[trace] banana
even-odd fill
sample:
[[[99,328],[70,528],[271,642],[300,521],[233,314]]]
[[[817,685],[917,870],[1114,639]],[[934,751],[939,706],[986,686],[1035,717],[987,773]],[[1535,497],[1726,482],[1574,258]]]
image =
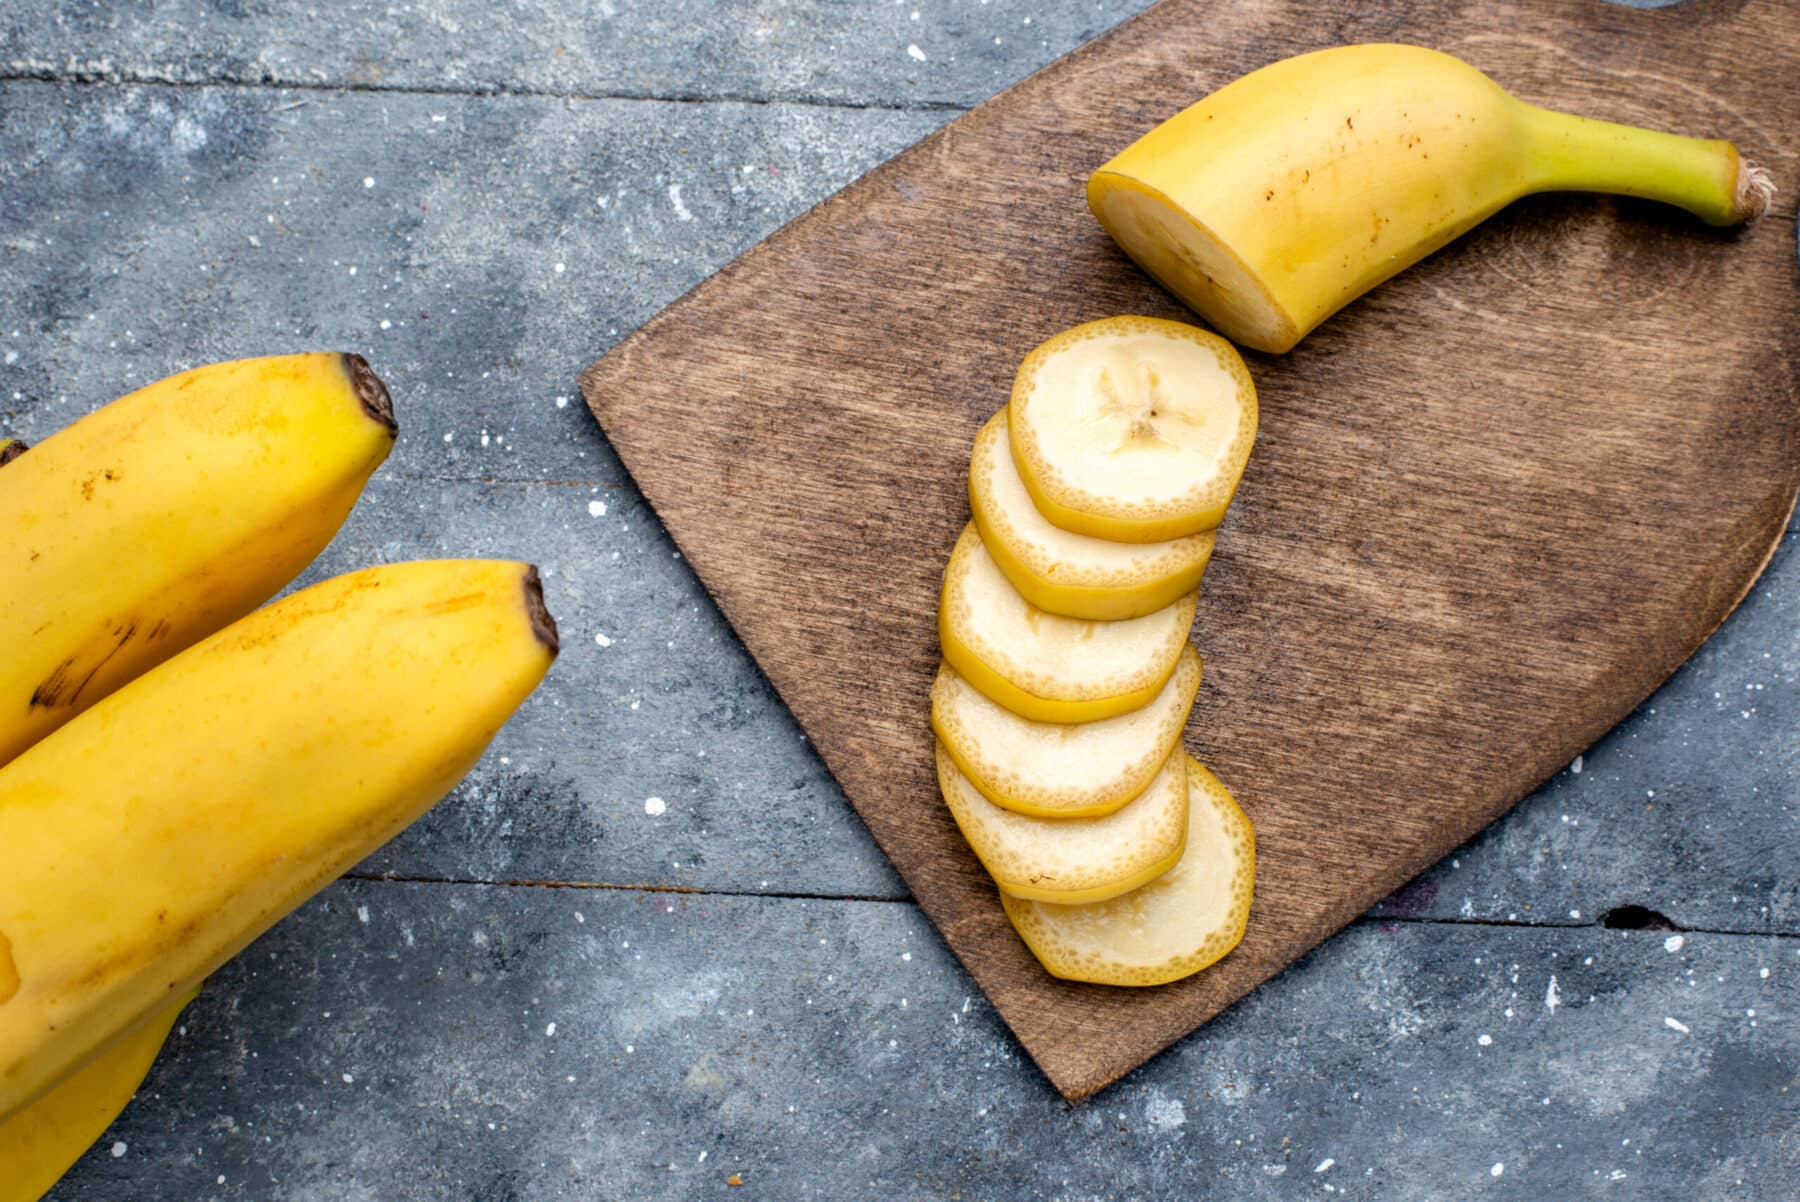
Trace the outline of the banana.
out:
[[[131,1100],[152,1065],[181,1011],[192,1001],[192,993],[121,1036],[80,1069],[63,1079],[27,1107],[0,1123],[0,1162],[8,1171],[0,1180],[0,1202],[37,1202],[96,1141]]]
[[[0,629],[10,644],[0,663],[0,765],[121,685],[243,615],[287,584],[325,547],[395,440],[396,427],[387,390],[359,356],[323,353],[241,360],[199,368],[154,383],[105,406],[38,444],[0,472]]]
[[[7,464],[24,454],[29,447],[23,440],[9,437],[0,440],[0,466]]]
[[[1218,527],[1241,478],[1256,435],[1258,412],[1255,390],[1241,357],[1225,339],[1187,324],[1144,317],[1120,316],[1086,323],[1062,332],[1028,353],[1017,373],[1008,408],[1010,444],[1016,467],[1038,510],[1054,525],[1077,534],[1132,543],[1160,543]]]
[[[549,667],[558,643],[534,568],[518,563],[469,560],[385,565],[329,580],[257,611],[128,684],[0,770],[0,1111],[3,1121],[210,973],[268,927],[404,827],[453,787]]]
[[[931,689],[933,730],[960,770],[983,795],[1003,809],[1039,818],[1091,818],[1113,813],[1144,791],[1178,743],[1200,683],[1202,667],[1198,652],[1184,645],[1174,672],[1151,703],[1131,713],[1075,725],[1029,722],[998,705],[963,680],[948,664],[942,665]]]
[[[1188,778],[1180,753],[1170,754],[1145,790],[1125,806],[1103,817],[1050,819],[1020,815],[993,805],[968,781],[940,742],[936,755],[940,789],[957,825],[982,864],[1003,891],[1015,897],[1064,904],[1099,902],[1133,890],[1163,874],[1180,860],[1185,842],[1189,802]]]
[[[1162,543],[1128,544],[1072,533],[1053,524],[1040,513],[1016,470],[1008,432],[1008,414],[1002,409],[975,437],[969,472],[971,515],[985,548],[1023,598],[1046,612],[1089,620],[1123,620],[1155,613],[1197,589],[1215,546],[1216,532],[1211,530]]]
[[[1153,700],[1175,668],[1196,611],[1198,593],[1190,593],[1151,615],[1117,622],[1095,622],[1066,618],[1038,609],[1020,595],[992,559],[972,525],[961,534],[946,568],[940,602],[939,633],[944,659],[970,684],[1020,717],[1039,722],[1076,723],[1116,716],[1140,708]]]
[[[1673,135],[1554,112],[1522,103],[1474,67],[1446,54],[1414,46],[1375,44],[1337,47],[1276,62],[1234,81],[1154,128],[1093,173],[1086,188],[1089,207],[1118,244],[1149,273],[1234,342],[1265,351],[1285,352],[1338,309],[1527,193],[1582,190],[1632,195],[1677,205],[1715,226],[1737,225],[1761,215],[1773,191],[1769,176],[1742,160],[1732,143]]]
[[[1196,973],[1219,960],[1242,940],[1252,899],[1255,860],[1254,832],[1250,822],[1224,785],[1198,762],[1181,753],[1189,784],[1188,830],[1185,850],[1173,868],[1138,889],[1103,901],[1079,905],[1049,904],[1000,892],[1006,914],[1033,953],[1052,975],[1071,980],[1118,986],[1146,986],[1166,983]]]

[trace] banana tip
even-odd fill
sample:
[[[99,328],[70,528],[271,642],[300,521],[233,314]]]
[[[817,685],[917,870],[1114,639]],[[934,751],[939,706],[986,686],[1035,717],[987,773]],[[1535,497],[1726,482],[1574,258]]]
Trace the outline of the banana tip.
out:
[[[343,358],[356,395],[366,413],[389,431],[390,435],[397,435],[397,422],[395,418],[390,394],[385,384],[375,373],[366,360],[360,354],[346,353]]]
[[[23,454],[28,450],[28,446],[23,440],[17,439],[0,440],[0,466],[9,463]]]
[[[557,654],[560,646],[559,633],[554,619],[545,604],[540,574],[535,566],[528,566],[523,581],[526,610],[534,636],[546,647],[553,657]]]

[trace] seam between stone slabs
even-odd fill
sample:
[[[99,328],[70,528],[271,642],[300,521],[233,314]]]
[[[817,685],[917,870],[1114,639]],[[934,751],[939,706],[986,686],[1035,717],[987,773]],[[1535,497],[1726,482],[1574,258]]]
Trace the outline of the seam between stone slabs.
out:
[[[786,106],[903,113],[922,112],[965,113],[972,104],[947,101],[887,102],[825,97],[806,93],[662,92],[625,88],[614,91],[568,91],[512,85],[438,86],[419,84],[397,86],[348,81],[285,80],[278,78],[192,78],[140,69],[57,69],[52,64],[14,59],[0,67],[0,83],[27,82],[76,86],[129,86],[262,91],[286,91],[407,96],[497,97],[576,101],[613,101],[699,105],[716,103],[752,106]]]
[[[916,904],[910,896],[896,897],[775,890],[736,890],[710,889],[692,886],[588,881],[562,881],[547,879],[489,879],[350,872],[341,879],[369,882],[492,888],[562,889],[593,891],[610,891],[709,897],[793,900],[809,900],[911,905]]]
[[[819,901],[909,905],[917,905],[915,898],[784,890],[747,890],[715,889],[693,886],[542,879],[490,879],[350,872],[341,879],[368,882],[494,888],[562,889],[667,894],[707,897]],[[1452,917],[1399,917],[1365,914],[1353,919],[1349,925],[1391,924],[1398,925],[1490,927],[1513,929],[1554,930],[1607,930],[1601,922],[1552,921],[1534,922]],[[1677,925],[1664,932],[1727,937],[1800,939],[1800,930],[1761,930],[1716,928]]]
[[[627,482],[598,479],[514,478],[487,475],[479,476],[462,476],[443,474],[421,474],[393,473],[384,477],[386,481],[412,483],[475,484],[487,486],[525,487],[594,488],[621,490],[630,486]]]

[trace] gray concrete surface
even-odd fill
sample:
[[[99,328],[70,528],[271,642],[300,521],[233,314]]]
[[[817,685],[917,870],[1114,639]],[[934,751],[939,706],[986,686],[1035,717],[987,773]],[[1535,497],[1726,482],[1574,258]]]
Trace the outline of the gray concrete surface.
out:
[[[539,561],[566,639],[560,664],[471,777],[438,810],[215,977],[131,1110],[53,1195],[60,1199],[655,1198],[1044,1199],[1229,1197],[1791,1199],[1799,1173],[1800,1036],[1793,1023],[1800,956],[1800,566],[1792,537],[1738,615],[1651,701],[1513,814],[1227,1015],[1082,1108],[1056,1100],[932,932],[633,488],[576,397],[574,375],[593,355],[780,224],[970,104],[1111,24],[1136,5],[985,3],[424,2],[323,6],[281,1],[68,2],[9,5],[0,28],[0,433],[39,438],[129,387],[213,358],[323,346],[363,351],[394,387],[401,443],[312,577],[390,558],[501,553]],[[1604,929],[1612,922],[1674,924],[1682,931]]]

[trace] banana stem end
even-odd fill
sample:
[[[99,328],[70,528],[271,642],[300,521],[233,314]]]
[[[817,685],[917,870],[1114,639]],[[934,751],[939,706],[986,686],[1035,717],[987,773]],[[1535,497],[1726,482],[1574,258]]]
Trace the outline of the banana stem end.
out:
[[[1768,170],[1740,158],[1733,200],[1734,215],[1739,223],[1752,223],[1763,215],[1771,204],[1776,188],[1774,181]]]

